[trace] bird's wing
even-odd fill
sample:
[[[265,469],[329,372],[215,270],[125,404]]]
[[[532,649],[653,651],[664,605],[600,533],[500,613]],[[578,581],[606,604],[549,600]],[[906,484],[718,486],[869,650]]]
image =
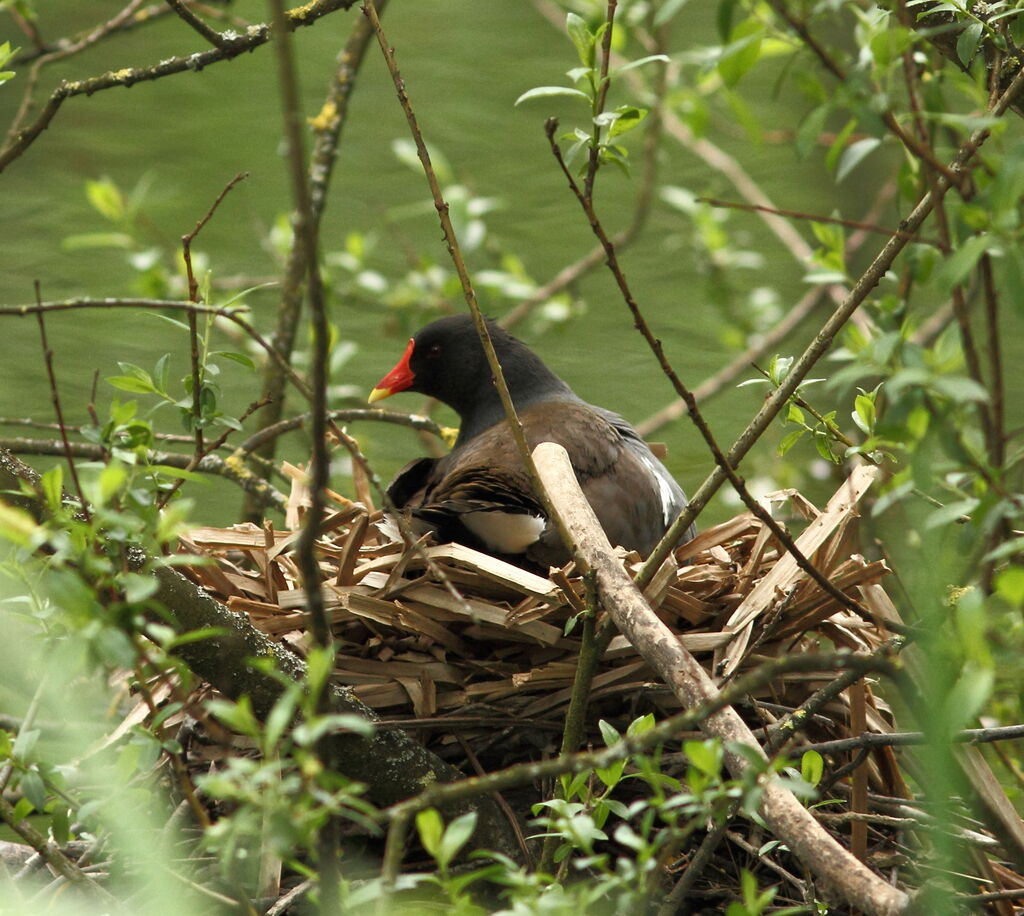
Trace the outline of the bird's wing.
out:
[[[405,465],[396,475],[387,488],[387,493],[395,507],[400,509],[410,505],[416,505],[420,500],[440,460],[434,458],[424,457],[412,461]]]

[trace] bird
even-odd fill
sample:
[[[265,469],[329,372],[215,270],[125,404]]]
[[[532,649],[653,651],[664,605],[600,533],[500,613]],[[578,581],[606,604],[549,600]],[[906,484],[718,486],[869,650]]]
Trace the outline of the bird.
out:
[[[398,473],[386,491],[396,509],[409,511],[418,531],[432,531],[438,543],[458,542],[530,569],[564,565],[570,556],[534,491],[509,426],[472,316],[462,314],[440,318],[424,326],[410,339],[399,362],[371,389],[370,404],[405,390],[430,396],[450,406],[460,417],[459,433],[449,454],[439,458],[414,459]],[[531,449],[541,442],[555,442],[565,448],[579,483],[611,543],[647,556],[688,503],[682,489],[634,428],[617,413],[585,402],[526,345],[489,318],[485,321],[511,397]],[[695,532],[692,526],[679,542],[689,540]]]

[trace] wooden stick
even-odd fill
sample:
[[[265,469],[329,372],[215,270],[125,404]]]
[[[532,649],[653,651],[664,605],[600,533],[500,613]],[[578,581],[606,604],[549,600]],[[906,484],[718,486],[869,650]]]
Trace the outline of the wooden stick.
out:
[[[572,537],[575,560],[595,572],[602,604],[619,628],[687,708],[712,701],[719,693],[705,671],[649,607],[615,555],[577,481],[565,450],[554,443],[542,443],[534,450],[534,460],[554,508]],[[795,797],[774,777],[764,780],[761,813],[771,830],[788,845],[807,869],[842,895],[850,904],[874,916],[894,916],[908,911],[909,896],[887,883],[860,862],[825,831]],[[730,706],[704,720],[702,731],[723,741],[725,765],[736,778],[752,765],[744,756],[730,749],[730,743],[748,745],[763,759],[767,759],[750,730]]]

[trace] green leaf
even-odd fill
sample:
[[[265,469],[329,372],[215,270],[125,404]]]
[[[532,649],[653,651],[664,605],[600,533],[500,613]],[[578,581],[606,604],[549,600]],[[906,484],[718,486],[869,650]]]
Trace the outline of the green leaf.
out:
[[[613,74],[619,74],[644,66],[649,63],[658,62],[668,63],[671,59],[666,54],[654,54],[630,62],[616,69]]]
[[[624,759],[615,762],[607,767],[603,768],[598,768],[594,771],[602,783],[608,788],[614,788],[621,781],[625,768],[626,760]]]
[[[621,735],[612,725],[602,718],[598,724],[604,741],[606,746],[610,747],[621,740]]]
[[[980,21],[972,23],[966,27],[957,39],[956,50],[958,58],[965,67],[969,66],[974,57],[983,33],[984,24]]]
[[[1024,568],[1019,566],[1008,568],[1000,572],[994,579],[995,592],[1002,597],[1012,605],[1019,607],[1024,603]]]
[[[558,96],[563,96],[578,97],[589,102],[591,97],[581,90],[570,87],[556,86],[543,86],[541,87],[536,87],[524,93],[517,98],[514,105],[517,106],[524,102],[540,98],[548,98]]]
[[[36,770],[32,769],[22,773],[19,783],[20,790],[37,812],[43,812],[46,802],[46,790],[42,778]]]
[[[437,859],[442,868],[446,868],[450,862],[454,860],[462,848],[472,835],[475,829],[477,821],[477,815],[476,811],[470,811],[454,819],[445,829],[439,846]]]
[[[988,391],[981,385],[972,379],[961,376],[942,376],[933,380],[931,384],[932,389],[958,403],[983,402],[988,400]]]
[[[20,47],[12,49],[9,41],[5,41],[0,46],[0,67],[4,66],[20,51]],[[3,8],[4,4],[0,2],[0,8]]]
[[[328,733],[336,733],[349,732],[364,737],[372,737],[374,730],[373,723],[357,715],[351,714],[332,714],[318,716],[297,726],[294,732],[296,743],[308,747],[313,745]]]
[[[22,509],[8,505],[0,500],[0,538],[3,538],[20,547],[29,548],[33,546],[34,539],[39,527],[31,516]]]
[[[751,17],[736,25],[730,34],[729,43],[724,50],[723,55],[718,62],[717,70],[725,85],[732,88],[752,68],[759,58],[765,28],[755,19]]]
[[[97,181],[86,181],[86,195],[89,202],[99,213],[112,222],[118,222],[124,219],[126,208],[124,198],[120,190],[112,180],[107,177]]]
[[[63,465],[58,464],[43,474],[40,480],[41,487],[46,505],[52,513],[58,511],[62,505],[63,495]]]
[[[819,455],[825,460],[831,463],[836,464],[841,463],[838,457],[832,453],[830,441],[827,436],[816,434],[814,437],[814,444]]]
[[[226,415],[218,415],[215,419],[215,423],[230,429],[237,431],[241,431],[243,427],[241,423],[236,418]]]
[[[690,0],[665,0],[656,11],[653,22],[655,27],[663,25],[676,15],[676,13]]]
[[[167,315],[149,312],[147,316],[157,320],[163,321],[187,332],[191,332],[188,324],[180,320]]]
[[[648,113],[647,109],[639,108],[632,106],[623,106],[615,110],[618,116],[611,124],[608,134],[609,139],[619,136],[631,130],[640,124]]]
[[[210,483],[209,479],[204,474],[174,467],[166,465],[149,465],[148,470],[153,473],[168,477],[197,483],[208,484]]]
[[[23,758],[30,755],[37,744],[42,733],[40,729],[31,728],[24,729],[18,733],[14,743],[13,756]]]
[[[969,725],[975,718],[991,695],[994,684],[994,671],[987,667],[981,667],[973,662],[968,662],[964,666],[960,676],[950,690],[947,700],[947,713],[941,719],[943,729],[948,729],[947,733],[951,734]]]
[[[105,506],[120,492],[127,480],[127,473],[124,467],[119,463],[112,463],[103,468],[92,490],[92,498],[98,505]]]
[[[201,641],[208,639],[218,638],[222,638],[228,635],[229,631],[225,628],[219,627],[203,627],[175,636],[168,641],[165,648],[169,650],[173,650],[180,646]]]
[[[67,804],[56,804],[51,813],[50,829],[54,839],[58,845],[63,846],[67,844],[71,838],[70,823],[70,813]]]
[[[209,357],[219,357],[233,361],[250,369],[255,371],[257,367],[255,361],[246,354],[233,351],[213,351],[209,353]]]
[[[420,841],[427,853],[437,860],[444,828],[441,816],[437,810],[432,807],[416,813],[416,826]]]
[[[924,521],[924,531],[942,527],[956,521],[962,516],[970,516],[981,503],[977,498],[970,498],[950,503],[928,514]]]
[[[850,118],[834,139],[826,155],[825,160],[826,168],[830,170],[835,170],[840,157],[846,149],[847,142],[850,136],[856,128],[858,123],[856,118]]]
[[[881,144],[881,140],[876,137],[867,137],[853,143],[845,149],[840,157],[836,173],[836,181],[840,182],[867,156]]]
[[[822,756],[819,752],[812,750],[808,750],[801,756],[801,776],[807,783],[817,786],[823,776],[824,766],[824,761]]]
[[[935,282],[947,290],[951,290],[955,286],[963,282],[975,266],[980,257],[992,244],[992,239],[986,234],[972,236],[962,243],[956,251],[946,259],[936,272]]]
[[[125,594],[125,600],[129,603],[134,604],[144,601],[150,597],[157,591],[159,584],[155,577],[129,572],[120,576],[120,581]]]
[[[161,392],[166,394],[169,381],[169,363],[170,353],[165,353],[157,360],[151,377],[154,381],[154,385]]]
[[[293,721],[299,700],[299,690],[287,688],[274,704],[266,718],[262,745],[265,754],[277,747],[281,737]]]
[[[875,400],[873,396],[862,393],[855,398],[855,409],[852,416],[854,422],[862,432],[869,435],[873,433],[876,421],[876,413]]]
[[[581,63],[591,69],[595,64],[596,50],[596,37],[589,29],[585,20],[576,13],[568,12],[566,20],[566,26],[567,32],[577,51]]]
[[[983,559],[985,561],[994,561],[1024,553],[1024,536],[1013,538],[986,554]]]
[[[237,702],[222,700],[209,700],[206,705],[209,712],[230,728],[238,733],[252,737],[259,736],[260,726],[253,713],[251,702],[248,696],[243,695]]]
[[[105,378],[107,382],[116,388],[134,393],[157,393],[155,388],[151,383],[147,383],[129,376],[114,376]]]
[[[799,157],[804,158],[817,147],[829,115],[833,109],[833,103],[829,101],[820,105],[809,113],[799,125],[794,140],[794,146]]]
[[[787,434],[780,442],[777,449],[777,453],[780,457],[783,456],[797,444],[806,433],[806,429],[797,429]]]
[[[628,737],[636,737],[645,734],[654,728],[657,723],[653,714],[648,713],[632,721],[627,728],[626,733]]]
[[[709,739],[703,741],[691,740],[683,743],[683,751],[692,764],[702,773],[710,777],[714,777],[718,775],[721,769],[722,761],[722,746],[717,740]]]
[[[645,840],[639,835],[628,824],[624,823],[618,826],[613,833],[613,837],[617,842],[626,847],[635,851],[640,851],[646,848],[647,844]]]

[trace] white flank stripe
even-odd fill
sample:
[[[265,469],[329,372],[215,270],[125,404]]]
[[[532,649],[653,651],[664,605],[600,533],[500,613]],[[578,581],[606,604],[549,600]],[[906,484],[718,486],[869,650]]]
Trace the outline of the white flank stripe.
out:
[[[662,508],[663,522],[667,528],[673,520],[673,514],[672,510],[673,500],[672,491],[664,475],[664,471],[646,456],[641,454],[640,458],[656,479]]]

